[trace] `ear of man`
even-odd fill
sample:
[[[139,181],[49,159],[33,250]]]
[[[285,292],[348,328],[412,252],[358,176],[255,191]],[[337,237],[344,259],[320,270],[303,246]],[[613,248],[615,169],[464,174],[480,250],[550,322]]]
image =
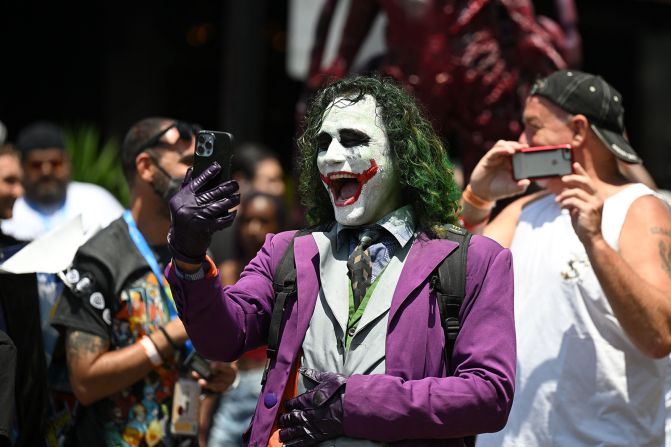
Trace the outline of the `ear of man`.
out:
[[[572,132],[571,146],[575,148],[579,147],[584,144],[587,138],[590,128],[588,119],[583,115],[579,114],[573,116],[570,121],[570,125]]]
[[[155,172],[155,167],[153,161],[147,152],[142,152],[137,155],[135,160],[137,176],[139,178],[145,182],[149,183],[154,180]]]

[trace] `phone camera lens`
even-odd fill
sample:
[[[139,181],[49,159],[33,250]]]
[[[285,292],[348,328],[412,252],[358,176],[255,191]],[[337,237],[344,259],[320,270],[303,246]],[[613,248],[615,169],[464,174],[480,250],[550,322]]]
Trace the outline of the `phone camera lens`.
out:
[[[203,157],[209,157],[213,154],[214,138],[212,134],[205,133],[199,135],[198,139],[198,143],[196,149],[196,155]]]

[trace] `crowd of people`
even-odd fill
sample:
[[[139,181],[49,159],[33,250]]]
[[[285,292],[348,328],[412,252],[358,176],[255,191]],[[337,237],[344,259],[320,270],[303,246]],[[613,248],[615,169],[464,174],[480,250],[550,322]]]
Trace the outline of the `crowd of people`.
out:
[[[300,177],[298,191],[308,227],[291,229],[282,165],[272,151],[258,144],[241,144],[232,157],[231,179],[211,184],[222,167],[215,163],[197,176],[192,170],[198,126],[169,117],[148,117],[130,125],[119,156],[131,195],[127,210],[101,187],[73,181],[63,130],[51,123],[36,122],[19,131],[13,145],[2,143],[0,166],[1,263],[30,242],[80,216],[87,238],[66,270],[0,277],[0,445],[31,446],[316,445],[665,446],[665,395],[671,345],[671,206],[647,183],[639,156],[625,136],[623,96],[602,77],[575,70],[557,70],[534,83],[524,103],[519,139],[497,141],[475,166],[465,187],[457,184],[447,149],[412,94],[391,80],[373,76],[350,76],[319,88],[307,109],[298,142]],[[514,179],[510,169],[513,155],[530,147],[570,145],[572,173],[540,179]],[[516,198],[491,219],[497,200]]]
[[[0,182],[2,262],[29,243],[80,215],[88,240],[78,251],[69,268],[58,274],[0,275],[0,352],[3,364],[0,421],[1,445],[31,446],[40,445],[168,445],[175,441],[206,445],[208,433],[239,439],[248,422],[250,409],[240,413],[238,403],[232,407],[244,426],[230,430],[231,418],[218,416],[232,410],[226,402],[239,393],[249,402],[257,381],[243,377],[264,364],[265,352],[248,355],[236,363],[206,362],[207,377],[189,364],[198,361],[174,307],[162,270],[170,259],[166,239],[170,218],[167,202],[180,187],[186,170],[192,163],[195,126],[168,118],[157,117],[141,120],[130,127],[119,154],[132,197],[126,211],[111,194],[99,186],[71,181],[71,166],[62,129],[50,122],[36,122],[19,131],[15,144],[3,144],[0,154]],[[239,273],[241,262],[252,257],[255,245],[269,232],[284,227],[285,205],[281,198],[285,183],[280,162],[271,151],[249,143],[239,148],[232,173],[243,184],[250,181],[236,232],[221,265],[230,280]],[[199,390],[190,406],[201,409],[195,420],[170,418],[185,410],[172,406],[178,382]],[[228,390],[235,380],[237,386],[225,395],[218,410],[221,392]],[[209,445],[229,445],[224,441],[212,441]]]

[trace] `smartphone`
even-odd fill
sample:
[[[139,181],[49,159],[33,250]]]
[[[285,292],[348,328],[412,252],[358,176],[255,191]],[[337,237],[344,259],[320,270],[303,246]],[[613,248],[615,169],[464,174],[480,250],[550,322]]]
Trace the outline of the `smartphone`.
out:
[[[190,369],[196,372],[203,378],[208,381],[212,376],[212,371],[208,361],[194,350],[192,350],[189,354],[184,361],[184,365]]]
[[[214,162],[217,161],[222,168],[218,175],[212,180],[207,183],[214,187],[230,179],[231,162],[233,151],[233,135],[227,132],[223,132],[206,130],[200,130],[196,136],[196,143],[192,178],[195,178],[203,172]]]
[[[529,179],[537,179],[567,175],[573,172],[572,166],[573,162],[571,146],[567,145],[530,147],[522,149],[514,154],[512,158],[513,176],[514,180]]]

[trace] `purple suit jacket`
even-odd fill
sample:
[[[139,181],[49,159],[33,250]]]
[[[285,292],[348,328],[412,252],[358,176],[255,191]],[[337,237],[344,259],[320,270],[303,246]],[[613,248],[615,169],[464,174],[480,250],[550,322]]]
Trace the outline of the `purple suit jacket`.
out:
[[[347,436],[411,446],[462,446],[461,437],[477,433],[498,431],[504,427],[512,404],[515,380],[516,346],[513,311],[513,277],[511,253],[491,240],[480,236],[472,236],[468,257],[465,300],[461,308],[461,327],[453,353],[454,376],[444,377],[443,344],[444,336],[435,295],[429,283],[432,272],[457,245],[451,241],[420,236],[413,243],[400,276],[389,311],[386,344],[386,373],[376,375],[353,375],[348,380],[344,404],[344,431]],[[272,276],[295,232],[285,232],[269,236],[257,255],[246,267],[235,285],[221,288],[219,276],[195,281],[180,280],[171,265],[167,269],[167,276],[180,315],[196,349],[207,358],[224,361],[233,361],[245,352],[266,343],[274,298]],[[246,445],[258,446],[267,445],[292,365],[300,349],[314,310],[320,286],[318,249],[313,237],[309,235],[296,238],[294,247],[297,272],[297,300],[288,303],[279,351],[268,372],[268,378],[258,402],[251,429],[245,436]]]

